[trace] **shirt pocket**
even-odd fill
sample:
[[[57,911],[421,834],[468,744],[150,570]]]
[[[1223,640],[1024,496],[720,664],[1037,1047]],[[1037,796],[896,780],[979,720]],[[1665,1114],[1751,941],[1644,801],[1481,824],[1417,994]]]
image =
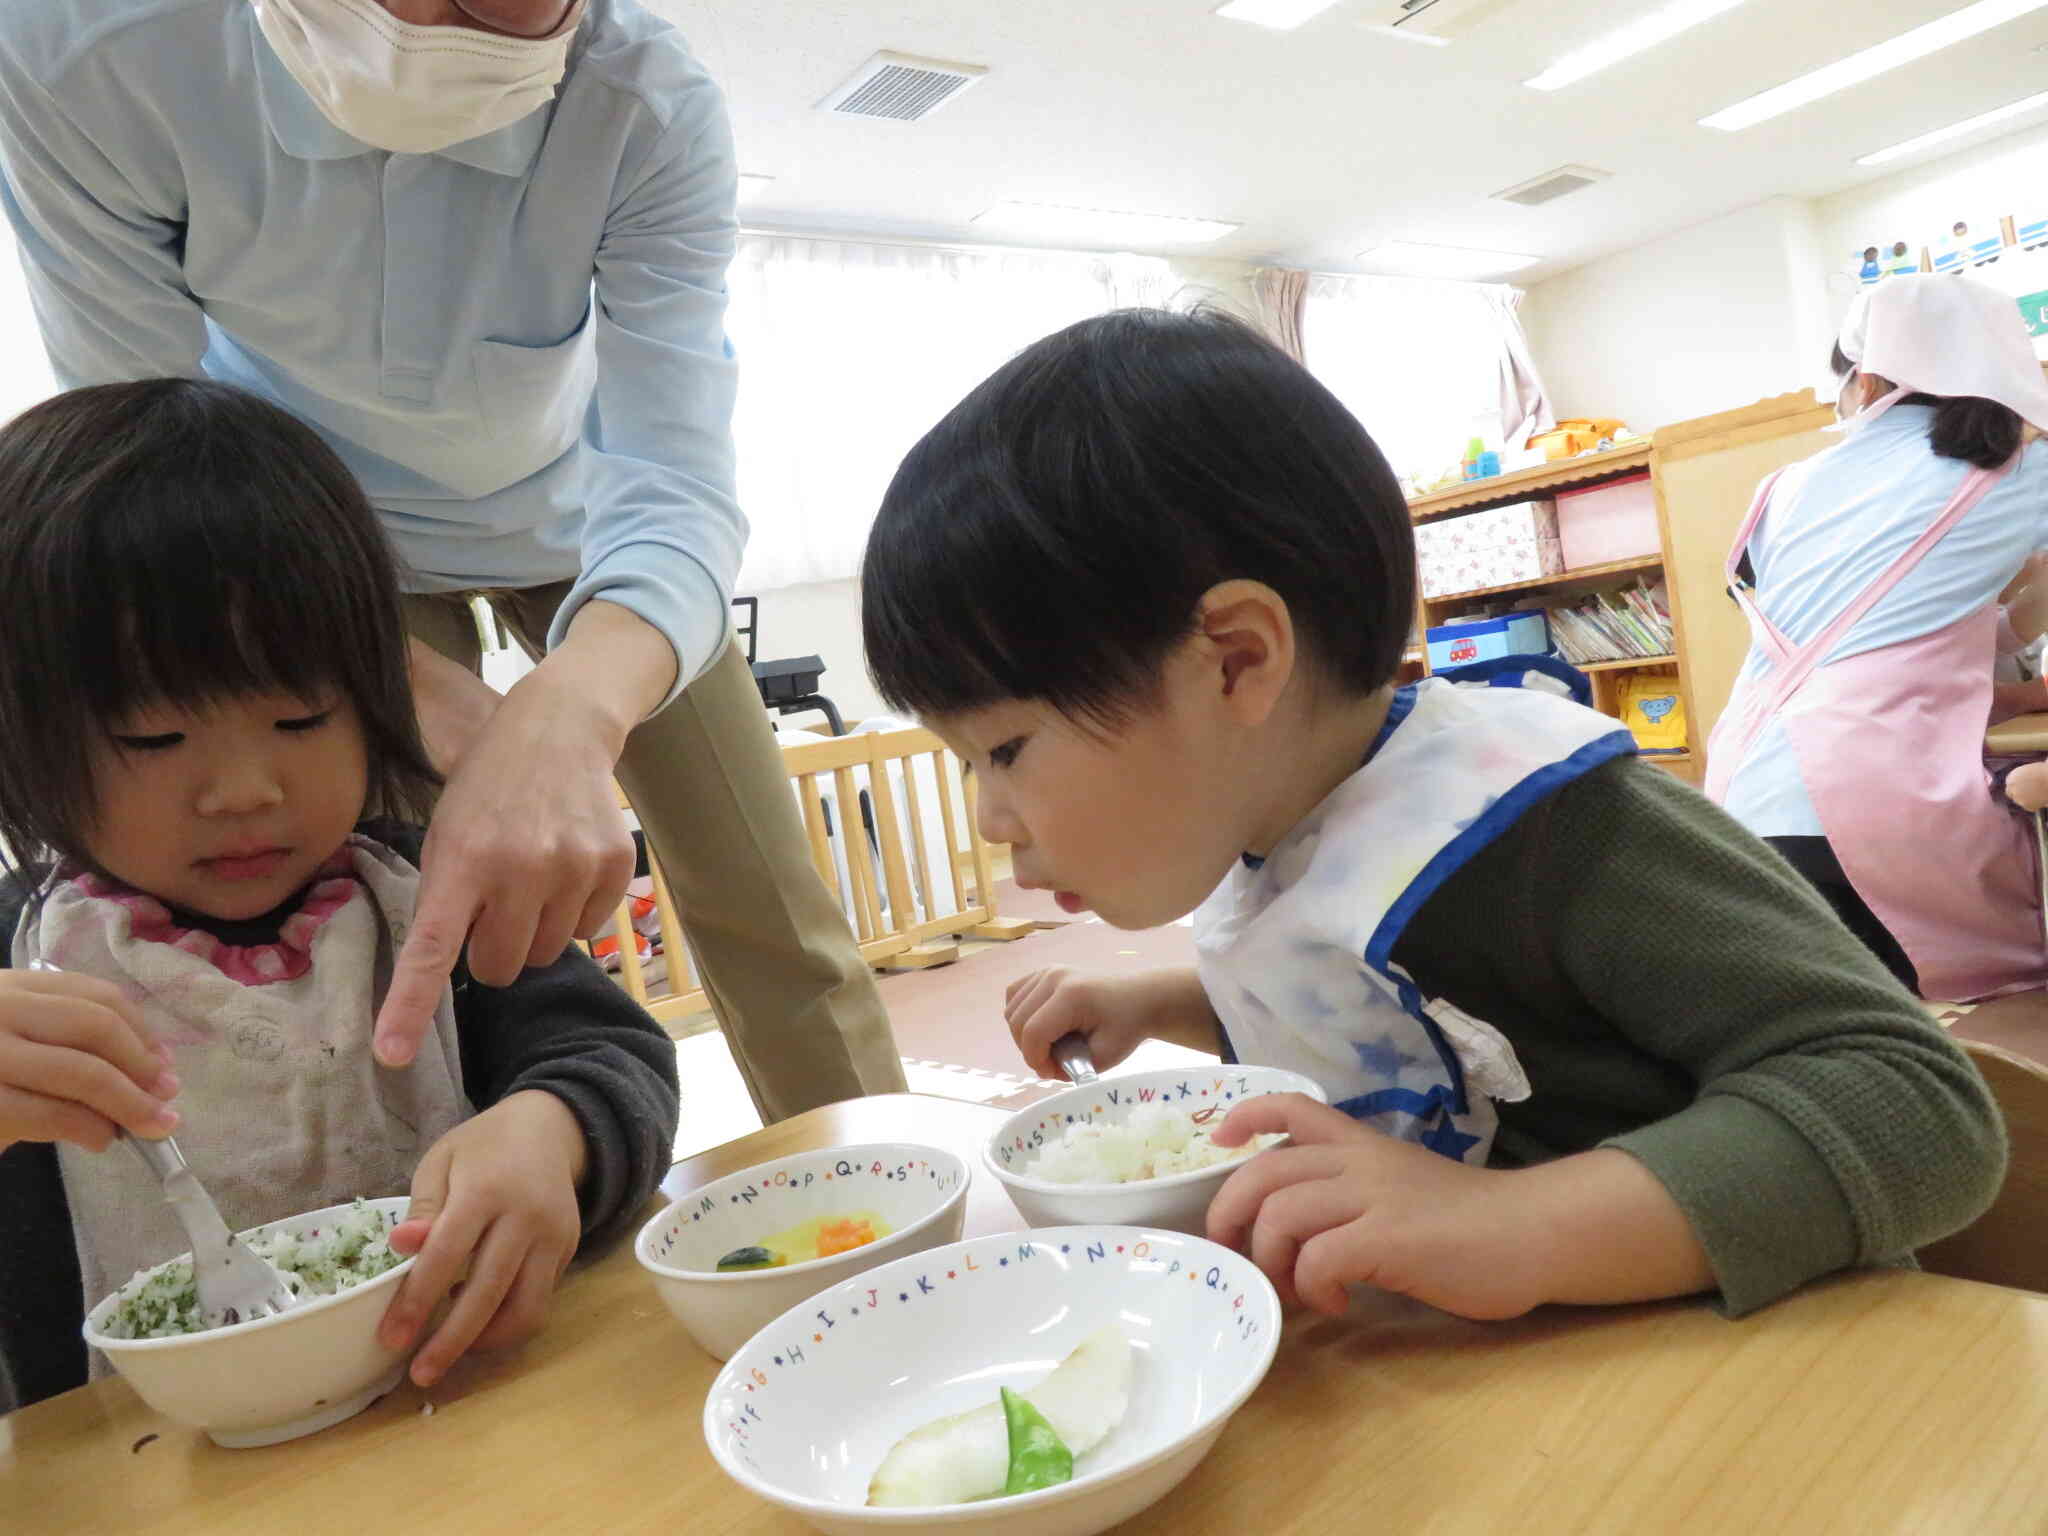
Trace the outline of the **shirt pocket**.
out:
[[[560,341],[537,344],[485,338],[473,344],[472,354],[485,430],[501,456],[493,476],[508,485],[551,464],[579,440],[598,374],[591,306],[587,304],[578,325]]]

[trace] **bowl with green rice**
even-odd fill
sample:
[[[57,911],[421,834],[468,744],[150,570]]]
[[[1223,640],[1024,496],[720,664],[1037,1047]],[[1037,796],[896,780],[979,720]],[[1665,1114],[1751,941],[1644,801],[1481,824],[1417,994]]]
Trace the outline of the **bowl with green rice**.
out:
[[[267,1445],[309,1434],[350,1417],[393,1388],[403,1376],[407,1355],[378,1343],[377,1325],[412,1262],[390,1250],[389,1234],[406,1216],[407,1196],[344,1203],[250,1229],[238,1235],[246,1246],[278,1268],[297,1299],[289,1311],[255,1320],[207,1329],[200,1320],[190,1254],[184,1254],[139,1273],[88,1312],[83,1330],[88,1345],[103,1352],[149,1406],[175,1422],[203,1430],[215,1443],[234,1448]]]

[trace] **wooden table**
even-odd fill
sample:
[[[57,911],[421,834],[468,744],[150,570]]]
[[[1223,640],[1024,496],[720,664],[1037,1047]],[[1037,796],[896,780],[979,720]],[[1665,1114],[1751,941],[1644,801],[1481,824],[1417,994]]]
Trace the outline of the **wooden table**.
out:
[[[1987,729],[1985,747],[1987,754],[1995,756],[2016,755],[2048,751],[2048,713],[2031,713],[2011,717]]]
[[[1695,1302],[1605,1310],[1551,1310],[1513,1324],[1475,1325],[1388,1300],[1342,1322],[1294,1316],[1267,1380],[1187,1483],[1123,1530],[1193,1536],[1270,1536],[1274,1533],[1710,1532],[1941,1536],[2048,1532],[2048,1297],[1912,1273],[1884,1272],[1827,1281],[1738,1324]],[[393,1531],[795,1536],[804,1526],[744,1493],[717,1470],[702,1440],[699,1415],[716,1367],[665,1313],[625,1244],[565,1280],[549,1331],[520,1355],[460,1368],[426,1397],[406,1386],[347,1424],[283,1447],[231,1452],[156,1418],[117,1380],[79,1390],[0,1420],[0,1526],[35,1533],[347,1533]],[[773,1155],[835,1142],[915,1137],[972,1154],[999,1114],[982,1106],[900,1094],[802,1115],[679,1165],[666,1185],[672,1195]],[[966,1225],[972,1235],[1021,1225],[995,1183],[977,1174]]]

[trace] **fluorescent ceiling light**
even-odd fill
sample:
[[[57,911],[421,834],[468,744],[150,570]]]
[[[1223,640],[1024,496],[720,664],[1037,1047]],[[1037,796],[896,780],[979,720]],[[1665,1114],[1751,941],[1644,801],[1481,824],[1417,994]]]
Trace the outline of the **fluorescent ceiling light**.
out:
[[[1335,4],[1337,0],[1229,0],[1213,13],[1217,16],[1280,30],[1293,29]]]
[[[1742,4],[1747,0],[1678,0],[1634,21],[1561,58],[1538,75],[1524,82],[1529,88],[1546,91],[1562,89],[1633,56],[1653,48]]]
[[[1874,78],[2047,6],[2048,0],[1983,0],[1804,76],[1750,98],[1700,120],[1700,125],[1732,132],[1743,130]]]
[[[738,200],[745,203],[766,192],[775,180],[774,176],[758,173],[740,173],[738,177]]]
[[[1113,244],[1144,245],[1205,243],[1239,229],[1238,223],[1191,218],[1007,201],[995,204],[972,220],[976,225],[1043,240],[1077,242],[1084,245]]]
[[[1537,264],[1544,258],[1539,256],[1391,241],[1359,253],[1359,261],[1403,275],[1458,280],[1479,280],[1499,276]]]
[[[1927,133],[1859,158],[1856,163],[1863,166],[1875,166],[1906,157],[1933,146],[2048,105],[2048,92],[2043,92]]]

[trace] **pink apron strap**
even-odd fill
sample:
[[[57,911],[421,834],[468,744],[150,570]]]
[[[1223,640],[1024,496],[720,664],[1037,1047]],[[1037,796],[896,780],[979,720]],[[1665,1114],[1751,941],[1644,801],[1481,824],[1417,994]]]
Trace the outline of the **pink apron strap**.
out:
[[[1755,625],[1778,641],[1778,665],[1768,678],[1768,689],[1747,711],[1739,738],[1728,744],[1733,749],[1729,774],[1745,760],[1757,736],[1829,654],[1836,642],[1903,579],[2008,472],[2017,458],[1995,470],[1972,468],[1939,518],[1818,635],[1804,646],[1793,650],[1761,614],[1740,586],[1735,590]],[[1760,513],[1754,507],[1730,556],[1730,567],[1736,566]]]
[[[1756,528],[1767,510],[1772,492],[1784,472],[1782,468],[1770,475],[1760,484],[1749,511],[1734,537],[1726,562],[1726,574],[1729,591],[1748,620],[1754,641],[1772,654],[1774,660],[1783,665],[1791,660],[1792,646],[1755,604],[1749,584],[1742,576],[1740,567]]]

